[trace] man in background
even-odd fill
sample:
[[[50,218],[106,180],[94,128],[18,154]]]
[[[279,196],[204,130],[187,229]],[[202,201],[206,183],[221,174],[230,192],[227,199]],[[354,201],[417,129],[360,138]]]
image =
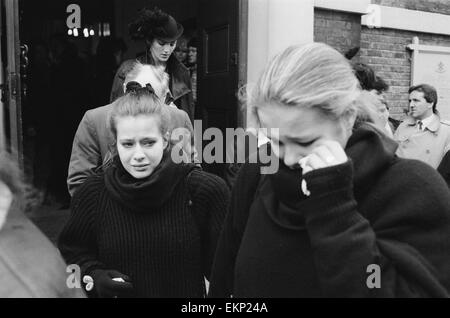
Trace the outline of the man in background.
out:
[[[440,118],[437,109],[438,96],[436,90],[432,85],[422,84],[421,85],[413,86],[409,89],[409,117],[399,126],[394,136],[395,140],[400,144],[396,154],[400,157],[419,160],[428,164],[437,169],[443,158],[450,148],[450,123]]]

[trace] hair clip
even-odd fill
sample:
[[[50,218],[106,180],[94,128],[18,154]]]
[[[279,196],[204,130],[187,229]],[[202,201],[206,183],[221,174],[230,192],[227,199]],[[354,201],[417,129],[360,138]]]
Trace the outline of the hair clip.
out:
[[[143,87],[138,82],[134,81],[131,81],[126,84],[126,93],[134,93],[138,91],[138,90]]]
[[[131,81],[127,83],[126,88],[126,94],[130,93],[147,92],[156,96],[156,94],[151,84],[149,83],[147,83],[144,87],[139,83],[135,81]]]

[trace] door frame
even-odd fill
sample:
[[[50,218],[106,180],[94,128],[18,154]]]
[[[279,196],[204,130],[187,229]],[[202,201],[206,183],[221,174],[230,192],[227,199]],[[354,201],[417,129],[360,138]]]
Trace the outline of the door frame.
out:
[[[9,109],[10,137],[9,144],[9,151],[18,164],[20,168],[24,169],[23,152],[23,137],[22,122],[21,99],[20,64],[20,46],[19,23],[19,1],[15,0],[3,0],[5,5],[6,27],[7,64],[6,67],[6,83],[8,87],[7,94],[7,100],[6,104]]]
[[[0,99],[0,151],[6,150],[6,145],[5,126],[6,120],[4,111],[5,107],[5,105]],[[3,61],[2,55],[2,51],[0,48],[0,86],[4,84],[4,70],[2,61]],[[0,38],[4,37],[3,36],[4,29],[3,28],[3,4],[4,3],[0,2]],[[0,91],[0,94],[3,94],[3,91]]]
[[[239,6],[238,13],[239,11],[238,28],[239,32],[238,37],[238,59],[239,63],[238,76],[238,90],[242,87],[247,84],[248,50],[248,28],[249,6],[249,0],[239,0]],[[237,118],[237,126],[240,127],[246,128],[247,124],[247,114],[245,105],[240,105],[240,101],[238,99]]]

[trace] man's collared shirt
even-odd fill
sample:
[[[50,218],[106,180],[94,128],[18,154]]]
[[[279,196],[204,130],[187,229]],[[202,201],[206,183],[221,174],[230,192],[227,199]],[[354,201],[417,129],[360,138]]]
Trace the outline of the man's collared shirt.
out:
[[[421,130],[423,131],[428,127],[431,125],[433,125],[434,117],[434,116],[438,117],[436,115],[432,114],[432,115],[422,120],[421,119],[422,124],[422,128]]]
[[[447,122],[440,119],[437,115],[434,114],[422,121],[423,125],[421,131],[418,127],[418,122],[412,118],[406,119],[398,128],[393,138],[399,143],[399,147],[397,151],[397,156],[404,158],[420,160],[430,165],[436,169],[438,167],[444,156],[450,148],[450,124]]]

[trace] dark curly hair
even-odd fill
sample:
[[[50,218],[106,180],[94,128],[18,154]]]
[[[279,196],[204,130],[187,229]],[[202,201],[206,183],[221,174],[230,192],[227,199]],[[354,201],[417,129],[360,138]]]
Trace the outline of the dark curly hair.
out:
[[[352,65],[354,70],[355,75],[359,81],[360,85],[363,90],[375,90],[379,92],[384,92],[389,89],[389,85],[380,77],[376,75],[373,69],[369,66],[363,63],[356,63]]]
[[[158,34],[158,28],[161,28],[169,19],[169,14],[168,14],[157,7],[152,8],[154,9],[145,8],[140,11],[138,17],[133,22],[129,24],[129,34],[133,40],[147,40],[151,41],[155,38],[155,34]]]

